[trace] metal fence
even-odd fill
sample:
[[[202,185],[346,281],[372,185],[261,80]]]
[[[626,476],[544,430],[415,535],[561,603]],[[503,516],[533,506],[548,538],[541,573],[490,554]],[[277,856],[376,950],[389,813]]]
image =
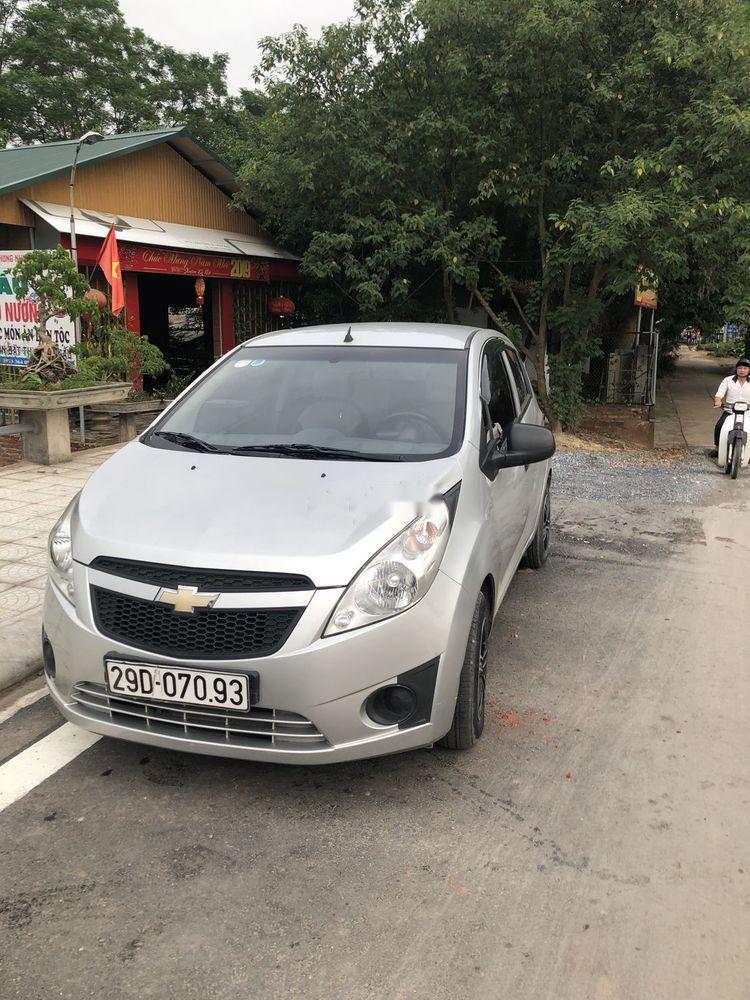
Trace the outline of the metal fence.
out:
[[[584,365],[583,378],[583,396],[589,401],[601,403],[613,403],[631,405],[652,404],[654,400],[654,368],[656,353],[653,345],[643,344],[630,349],[613,351],[591,359]]]

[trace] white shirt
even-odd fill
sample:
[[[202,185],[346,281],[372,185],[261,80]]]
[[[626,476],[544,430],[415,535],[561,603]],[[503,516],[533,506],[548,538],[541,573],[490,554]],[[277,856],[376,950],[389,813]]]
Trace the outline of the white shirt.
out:
[[[723,409],[727,412],[732,412],[732,408],[735,402],[740,401],[745,401],[750,405],[750,379],[747,379],[743,385],[736,376],[728,376],[722,380],[715,396],[723,399]]]

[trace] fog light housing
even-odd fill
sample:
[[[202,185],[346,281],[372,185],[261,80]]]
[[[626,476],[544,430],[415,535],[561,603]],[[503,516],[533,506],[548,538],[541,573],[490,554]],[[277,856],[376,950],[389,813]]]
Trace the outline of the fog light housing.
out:
[[[53,648],[47,636],[43,634],[43,653],[44,671],[47,677],[54,679],[56,675],[56,663]]]
[[[402,685],[390,685],[374,692],[369,696],[365,704],[365,710],[369,718],[377,724],[386,726],[403,725],[414,713],[417,707],[418,701],[416,693],[409,687]]]

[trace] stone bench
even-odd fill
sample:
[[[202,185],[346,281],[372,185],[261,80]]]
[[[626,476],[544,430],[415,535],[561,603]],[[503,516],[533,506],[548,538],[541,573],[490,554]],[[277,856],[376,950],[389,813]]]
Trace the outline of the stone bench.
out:
[[[131,383],[109,383],[94,387],[48,391],[16,390],[0,390],[0,409],[20,411],[24,414],[21,435],[24,459],[41,464],[50,465],[71,460],[71,454],[68,410],[75,408],[125,399],[132,389]]]
[[[109,415],[118,418],[118,439],[119,443],[125,443],[134,439],[136,435],[136,417],[143,414],[157,414],[168,404],[162,399],[151,400],[124,401],[114,403],[98,404],[87,407],[92,413]]]

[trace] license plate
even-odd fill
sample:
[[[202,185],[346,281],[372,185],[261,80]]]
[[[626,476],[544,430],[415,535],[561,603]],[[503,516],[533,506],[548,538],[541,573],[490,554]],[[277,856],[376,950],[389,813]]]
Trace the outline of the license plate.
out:
[[[186,704],[237,711],[247,710],[257,699],[257,675],[226,673],[110,660],[106,660],[105,667],[107,688],[110,695],[166,702],[178,702]]]

